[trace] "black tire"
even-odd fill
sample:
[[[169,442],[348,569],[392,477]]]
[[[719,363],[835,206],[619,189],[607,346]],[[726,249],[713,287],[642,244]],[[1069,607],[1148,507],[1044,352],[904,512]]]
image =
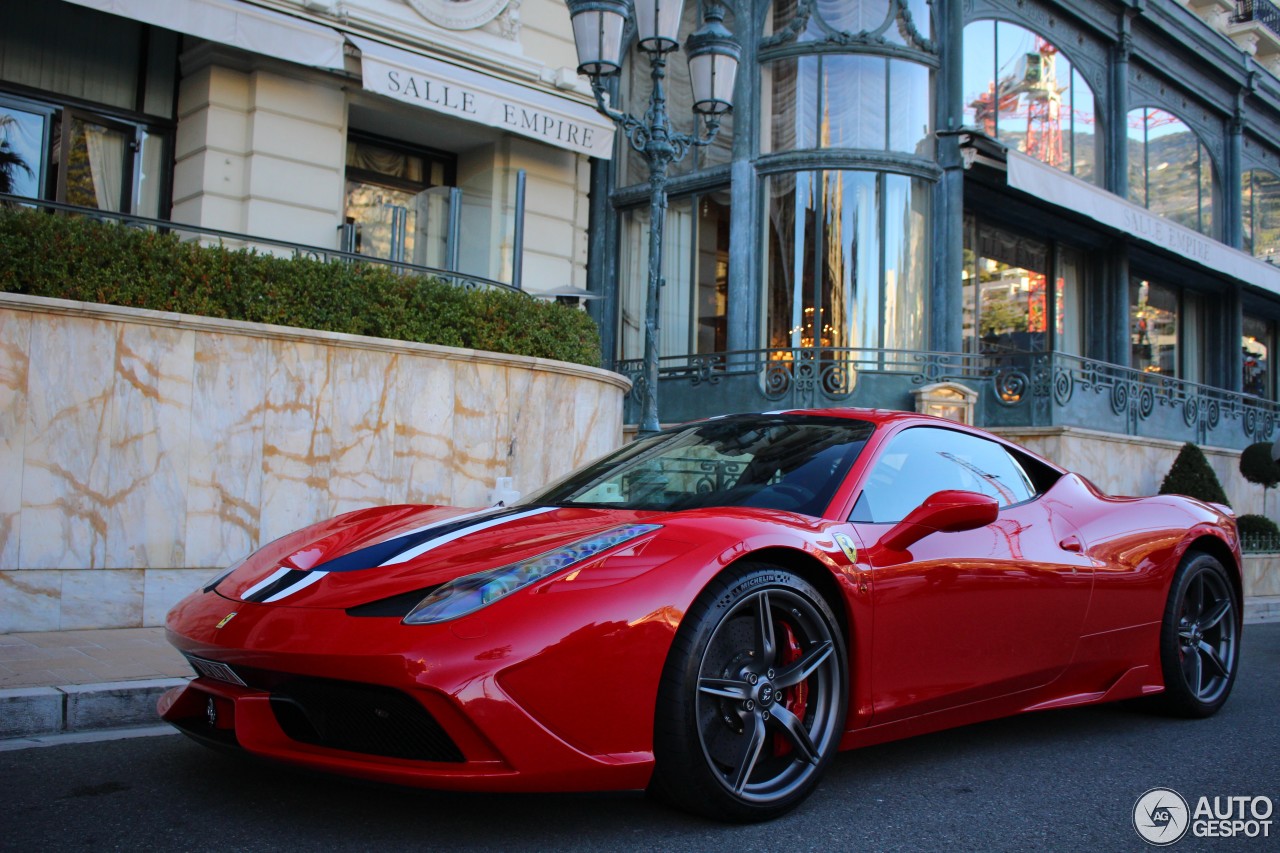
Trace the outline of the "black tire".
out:
[[[773,819],[793,809],[811,793],[837,749],[845,727],[849,683],[844,644],[836,617],[816,589],[797,575],[767,564],[739,563],[711,582],[686,614],[669,655],[659,690],[655,724],[655,772],[649,792],[681,809],[730,822],[752,822]]]
[[[1160,653],[1165,692],[1152,698],[1154,707],[1161,712],[1180,717],[1201,718],[1215,714],[1228,698],[1238,670],[1241,630],[1241,607],[1236,589],[1219,559],[1203,552],[1189,551],[1184,557],[1173,579],[1161,626]]]

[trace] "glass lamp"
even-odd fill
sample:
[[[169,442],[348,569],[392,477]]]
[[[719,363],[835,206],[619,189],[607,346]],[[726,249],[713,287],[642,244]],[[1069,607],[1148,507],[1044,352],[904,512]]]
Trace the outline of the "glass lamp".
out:
[[[678,38],[684,0],[634,0],[634,8],[639,48],[651,53],[664,53],[678,49]]]
[[[708,8],[704,25],[688,37],[687,41],[688,63],[694,99],[693,108],[696,112],[709,115],[717,115],[731,111],[736,72],[741,49],[723,23],[723,11],[718,3],[712,3]]]
[[[578,73],[594,77],[608,75],[618,72],[621,66],[622,38],[628,12],[628,6],[625,0],[567,0],[579,59]]]

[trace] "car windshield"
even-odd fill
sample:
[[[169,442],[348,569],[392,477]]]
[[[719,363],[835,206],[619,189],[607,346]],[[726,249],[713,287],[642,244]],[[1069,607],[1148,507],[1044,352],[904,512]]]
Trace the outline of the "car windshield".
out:
[[[583,506],[674,511],[702,507],[735,506],[770,508],[819,516],[825,509],[873,430],[871,423],[846,418],[787,415],[752,415],[727,417],[680,426],[637,441],[551,485],[521,502],[526,505]]]

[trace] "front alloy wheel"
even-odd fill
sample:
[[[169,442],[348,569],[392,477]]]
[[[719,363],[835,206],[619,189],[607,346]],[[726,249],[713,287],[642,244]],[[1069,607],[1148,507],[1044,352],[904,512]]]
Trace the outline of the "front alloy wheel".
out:
[[[835,751],[843,730],[848,686],[843,643],[834,616],[817,590],[797,575],[772,567],[751,564],[732,570],[709,586],[688,614],[673,646],[659,695],[654,790],[678,806],[722,819],[749,821],[769,819],[796,807],[812,790]]]

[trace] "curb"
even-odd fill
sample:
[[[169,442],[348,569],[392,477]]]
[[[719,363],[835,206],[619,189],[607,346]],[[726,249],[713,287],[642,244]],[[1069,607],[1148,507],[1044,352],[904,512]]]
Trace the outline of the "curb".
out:
[[[1244,625],[1280,622],[1280,596],[1258,596],[1245,599],[1243,617]]]
[[[165,691],[188,682],[184,677],[48,687],[18,688],[0,690],[0,739],[37,737],[46,735],[140,726],[156,725],[159,721],[156,709],[157,700]]]

